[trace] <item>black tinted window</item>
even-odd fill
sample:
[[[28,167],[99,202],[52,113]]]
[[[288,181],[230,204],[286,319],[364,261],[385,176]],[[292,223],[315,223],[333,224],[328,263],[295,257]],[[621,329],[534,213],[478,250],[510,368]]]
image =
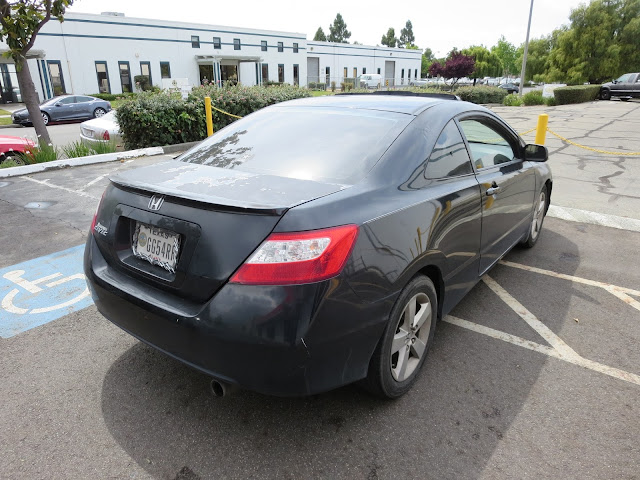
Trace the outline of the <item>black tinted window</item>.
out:
[[[413,117],[394,113],[359,110],[335,110],[323,108],[272,107],[255,113],[244,119],[236,121],[182,156],[182,161],[263,174],[344,184],[352,184],[363,178],[375,164],[390,144]]]
[[[473,172],[466,146],[454,121],[450,121],[440,135],[429,158],[425,175],[428,178],[435,179],[468,174]]]

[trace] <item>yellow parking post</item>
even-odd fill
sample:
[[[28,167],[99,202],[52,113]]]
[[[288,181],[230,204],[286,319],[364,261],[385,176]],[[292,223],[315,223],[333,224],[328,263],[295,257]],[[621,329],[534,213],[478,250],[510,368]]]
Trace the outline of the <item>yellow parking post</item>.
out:
[[[207,96],[205,99],[206,124],[207,126],[207,136],[209,137],[213,135],[212,111],[211,104],[211,98]]]
[[[537,127],[536,131],[535,144],[540,145],[544,145],[545,141],[548,122],[548,118],[549,118],[548,114],[540,114],[538,120]]]

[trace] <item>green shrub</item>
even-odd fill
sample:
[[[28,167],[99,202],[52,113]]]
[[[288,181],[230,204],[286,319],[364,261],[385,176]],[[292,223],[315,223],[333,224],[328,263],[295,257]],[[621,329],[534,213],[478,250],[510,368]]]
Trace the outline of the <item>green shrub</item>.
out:
[[[124,103],[117,109],[117,117],[126,148],[130,149],[190,142],[202,140],[206,135],[206,125],[204,99],[207,95],[211,98],[213,107],[233,115],[242,117],[269,105],[292,99],[311,96],[308,89],[286,84],[272,87],[233,85],[228,84],[222,87],[211,85],[195,86],[186,100],[182,99],[179,93],[162,92],[158,93],[145,92],[130,101]],[[215,132],[220,130],[237,119],[213,108],[212,117]]]
[[[544,100],[545,105],[550,106],[556,106],[557,104],[555,97],[545,97]]]
[[[508,92],[504,89],[496,87],[482,86],[477,86],[475,87],[469,86],[467,87],[461,87],[454,91],[454,94],[459,96],[462,100],[477,104],[487,104],[491,103],[498,104],[502,104]]]
[[[90,97],[91,96],[102,99],[102,100],[111,101],[124,98],[134,97],[138,94],[134,92],[127,92],[118,94],[106,93],[102,93],[90,94]]]
[[[331,81],[330,87],[331,85],[331,91],[334,92],[335,92],[336,88],[336,83],[335,81]]]
[[[326,90],[326,83],[320,82],[309,82],[308,87],[309,89],[314,90]]]
[[[503,103],[503,105],[508,106],[521,106],[523,103],[523,99],[517,94],[509,94],[504,98]]]
[[[538,90],[534,90],[527,93],[523,95],[523,103],[527,106],[542,105],[545,103],[542,95],[542,91]]]
[[[51,145],[41,147],[35,147],[27,151],[24,156],[25,163],[31,164],[36,163],[41,163],[53,161],[57,160],[60,155],[58,148]]]
[[[0,169],[6,168],[10,168],[20,166],[22,166],[24,163],[17,161],[13,158],[8,158],[0,163]]]
[[[578,85],[576,86],[561,87],[554,89],[554,96],[556,104],[559,105],[581,103],[592,101],[598,97],[601,85]]]
[[[149,76],[145,75],[137,75],[135,76],[134,77],[134,81],[137,87],[143,91],[147,91],[151,90],[152,86],[151,87]]]
[[[68,145],[62,147],[62,151],[67,159],[89,156],[94,154],[94,151],[88,146],[80,141],[76,141]]]

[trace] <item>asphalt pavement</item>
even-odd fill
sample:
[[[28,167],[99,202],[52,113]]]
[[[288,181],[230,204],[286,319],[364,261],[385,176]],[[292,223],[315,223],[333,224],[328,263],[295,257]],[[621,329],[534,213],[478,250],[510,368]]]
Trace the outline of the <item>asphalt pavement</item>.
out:
[[[354,385],[304,399],[281,399],[244,391],[221,400],[210,395],[207,377],[145,346],[105,320],[90,303],[86,308],[79,257],[99,198],[112,172],[169,159],[154,157],[44,172],[0,181],[1,241],[7,248],[0,250],[0,279],[12,279],[0,293],[0,403],[0,478],[363,478],[494,479],[557,478],[638,479],[640,460],[640,272],[637,267],[638,230],[602,227],[602,218],[640,219],[639,157],[604,156],[550,139],[554,216],[547,217],[539,243],[531,250],[515,249],[481,281],[437,328],[434,346],[417,384],[405,397],[393,402],[374,399]],[[640,130],[640,103],[596,102],[580,106],[496,110],[522,132],[534,126],[539,111],[551,114],[550,129],[597,149],[640,152],[640,140],[631,132]],[[57,318],[35,327],[27,319],[35,310],[46,311]],[[567,221],[557,217],[575,210],[584,211],[584,222]]]
[[[52,124],[47,128],[52,144],[57,147],[63,147],[80,140],[80,126],[81,122],[70,122],[66,123],[60,123]],[[34,127],[10,126],[12,127],[4,127],[0,129],[0,135],[5,135],[28,138],[36,142],[37,138]]]

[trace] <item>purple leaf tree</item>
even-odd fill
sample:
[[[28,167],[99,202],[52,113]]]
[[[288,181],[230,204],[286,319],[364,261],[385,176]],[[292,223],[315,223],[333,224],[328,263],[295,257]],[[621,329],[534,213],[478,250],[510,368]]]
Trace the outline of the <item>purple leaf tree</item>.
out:
[[[475,68],[475,61],[473,57],[465,55],[454,50],[449,56],[444,64],[444,65],[437,61],[433,62],[429,69],[429,73],[433,76],[441,76],[447,80],[452,81],[449,85],[453,88],[458,81],[462,78],[471,75]]]

